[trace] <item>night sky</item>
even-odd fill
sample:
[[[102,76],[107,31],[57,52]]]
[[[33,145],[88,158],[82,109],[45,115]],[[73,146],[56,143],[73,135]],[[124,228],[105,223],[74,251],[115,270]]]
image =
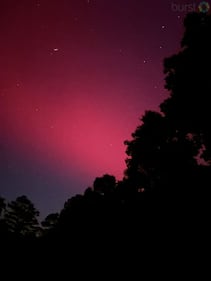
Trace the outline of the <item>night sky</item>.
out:
[[[121,180],[125,167],[125,151],[124,140],[131,138],[131,134],[139,123],[139,119],[146,109],[158,110],[159,103],[169,94],[164,90],[163,59],[178,51],[183,33],[183,19],[186,13],[172,9],[172,3],[176,3],[181,9],[183,1],[114,0],[0,0],[0,195],[9,200],[23,194],[27,195],[41,212],[42,216],[61,209],[66,199],[78,193],[82,193],[87,187],[91,185],[96,177],[108,173]]]

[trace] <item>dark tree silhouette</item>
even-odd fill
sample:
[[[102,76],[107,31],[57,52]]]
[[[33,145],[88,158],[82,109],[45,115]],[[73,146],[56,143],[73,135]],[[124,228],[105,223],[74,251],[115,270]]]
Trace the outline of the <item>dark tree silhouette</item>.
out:
[[[201,156],[208,162],[211,160],[211,131],[210,122],[211,118],[210,103],[211,85],[210,81],[211,75],[210,69],[211,65],[211,55],[210,51],[211,47],[211,16],[199,13],[188,14],[184,22],[185,32],[181,45],[182,49],[179,53],[169,58],[165,59],[164,64],[164,71],[166,75],[166,87],[170,92],[170,97],[160,105],[161,110],[178,131],[187,136],[188,134],[192,136],[193,140],[199,144],[204,151]]]
[[[41,223],[41,224],[45,229],[49,230],[53,228],[58,223],[59,215],[58,213],[51,213],[53,214],[49,214]]]
[[[25,196],[21,196],[16,199],[16,200],[9,203],[8,204],[5,211],[5,220],[8,230],[8,231],[16,236],[36,236],[38,231],[40,230],[38,221],[39,211],[37,211],[32,202]]]
[[[127,153],[129,157],[126,161],[128,169],[125,172],[126,177],[133,188],[139,191],[159,189],[170,189],[172,190],[180,188],[183,182],[183,186],[195,168],[197,164],[195,157],[198,153],[198,147],[192,139],[187,137],[174,128],[167,118],[156,112],[149,111],[145,113],[142,119],[142,123],[133,134],[133,140],[124,142],[127,146]]]
[[[173,192],[183,192],[190,189],[198,190],[199,185],[205,185],[204,175],[207,174],[208,167],[201,167],[198,162],[199,157],[203,157],[207,162],[207,166],[211,158],[211,131],[210,126],[211,114],[209,100],[209,96],[211,92],[210,75],[209,69],[211,65],[211,57],[210,53],[211,41],[211,16],[203,14],[194,13],[187,16],[184,23],[186,29],[184,37],[182,41],[182,50],[177,54],[164,60],[164,71],[166,74],[166,87],[170,93],[170,97],[160,105],[161,113],[151,112],[146,112],[142,119],[142,125],[138,127],[133,136],[132,141],[126,141],[128,158],[126,161],[127,165],[127,169],[125,172],[126,178],[133,188],[147,190],[158,189],[169,190]]]
[[[0,198],[0,218],[1,218],[6,207],[5,199],[1,197]]]
[[[3,236],[7,236],[7,228],[6,226],[4,217],[5,213],[6,205],[5,199],[2,197],[0,197],[0,234],[3,238]]]
[[[114,192],[116,185],[116,181],[115,177],[107,174],[102,177],[97,177],[94,182],[94,191],[104,195],[104,194],[108,194]]]
[[[41,222],[42,228],[42,236],[45,235],[50,234],[48,233],[53,233],[57,227],[59,219],[59,213],[54,213],[47,215],[47,217]]]

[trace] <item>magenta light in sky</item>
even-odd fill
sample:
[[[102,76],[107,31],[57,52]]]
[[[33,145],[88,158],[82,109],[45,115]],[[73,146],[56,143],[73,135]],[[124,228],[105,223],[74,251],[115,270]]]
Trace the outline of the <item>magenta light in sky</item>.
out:
[[[125,153],[124,140],[129,139],[139,122],[141,115],[148,109],[158,109],[158,105],[168,95],[163,88],[164,81],[162,65],[163,58],[178,51],[182,32],[182,14],[173,12],[170,1],[157,1],[152,5],[149,1],[123,0],[115,1],[55,0],[25,1],[10,1],[2,0],[0,12],[0,34],[1,38],[0,55],[1,68],[0,83],[1,143],[2,150],[0,182],[0,194],[8,198],[23,194],[29,195],[42,211],[52,209],[70,196],[83,191],[96,177],[108,172],[121,180],[125,167]],[[44,204],[48,200],[48,207]]]

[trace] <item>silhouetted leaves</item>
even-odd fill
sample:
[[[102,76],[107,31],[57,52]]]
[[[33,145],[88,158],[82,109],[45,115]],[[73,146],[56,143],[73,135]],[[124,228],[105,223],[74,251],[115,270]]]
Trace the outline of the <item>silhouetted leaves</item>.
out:
[[[51,213],[53,214],[49,214],[42,223],[41,223],[44,228],[49,230],[55,227],[58,222],[59,216],[59,214],[57,213]]]
[[[114,191],[116,184],[116,180],[114,176],[108,175],[104,175],[104,176],[100,178],[98,177],[95,179],[94,184],[94,191],[104,195],[107,194],[112,193]]]
[[[166,75],[166,87],[170,93],[170,97],[165,100],[160,106],[162,114],[155,112],[146,112],[142,119],[142,125],[138,127],[132,135],[133,139],[130,141],[126,141],[128,159],[126,160],[127,166],[125,173],[126,179],[137,189],[144,188],[145,190],[158,189],[168,190],[173,192],[177,190],[181,196],[186,191],[198,189],[196,182],[199,183],[199,177],[202,181],[202,170],[206,167],[199,167],[199,161],[202,157],[209,164],[211,157],[211,129],[210,125],[211,115],[209,99],[211,92],[210,76],[211,58],[210,52],[211,44],[211,17],[204,14],[200,14],[194,13],[187,16],[184,23],[186,29],[182,44],[183,49],[177,54],[164,60],[164,72]]]
[[[37,232],[39,229],[39,225],[37,217],[39,216],[39,211],[36,210],[32,202],[25,196],[21,196],[16,199],[16,200],[9,203],[8,204],[5,213],[5,221],[9,232],[12,233],[17,236],[36,236]]]
[[[186,135],[191,134],[195,137],[197,144],[203,148],[203,153],[201,156],[205,161],[209,162],[211,158],[211,135],[210,122],[211,118],[210,103],[211,85],[210,81],[211,75],[209,70],[211,66],[211,56],[210,52],[211,46],[211,17],[201,13],[188,14],[184,22],[186,30],[181,44],[183,48],[179,53],[169,58],[165,59],[164,64],[164,70],[166,74],[166,87],[170,92],[170,97],[160,105],[161,110],[169,121],[176,129],[182,132]]]
[[[0,198],[0,219],[6,207],[5,199],[1,197]]]

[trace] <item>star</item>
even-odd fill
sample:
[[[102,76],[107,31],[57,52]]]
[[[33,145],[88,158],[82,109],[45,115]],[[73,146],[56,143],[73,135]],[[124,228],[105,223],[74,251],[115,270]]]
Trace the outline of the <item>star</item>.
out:
[[[165,25],[161,25],[163,26],[160,28],[165,29]]]
[[[59,51],[59,48],[53,48],[50,53],[51,56],[55,53]]]

